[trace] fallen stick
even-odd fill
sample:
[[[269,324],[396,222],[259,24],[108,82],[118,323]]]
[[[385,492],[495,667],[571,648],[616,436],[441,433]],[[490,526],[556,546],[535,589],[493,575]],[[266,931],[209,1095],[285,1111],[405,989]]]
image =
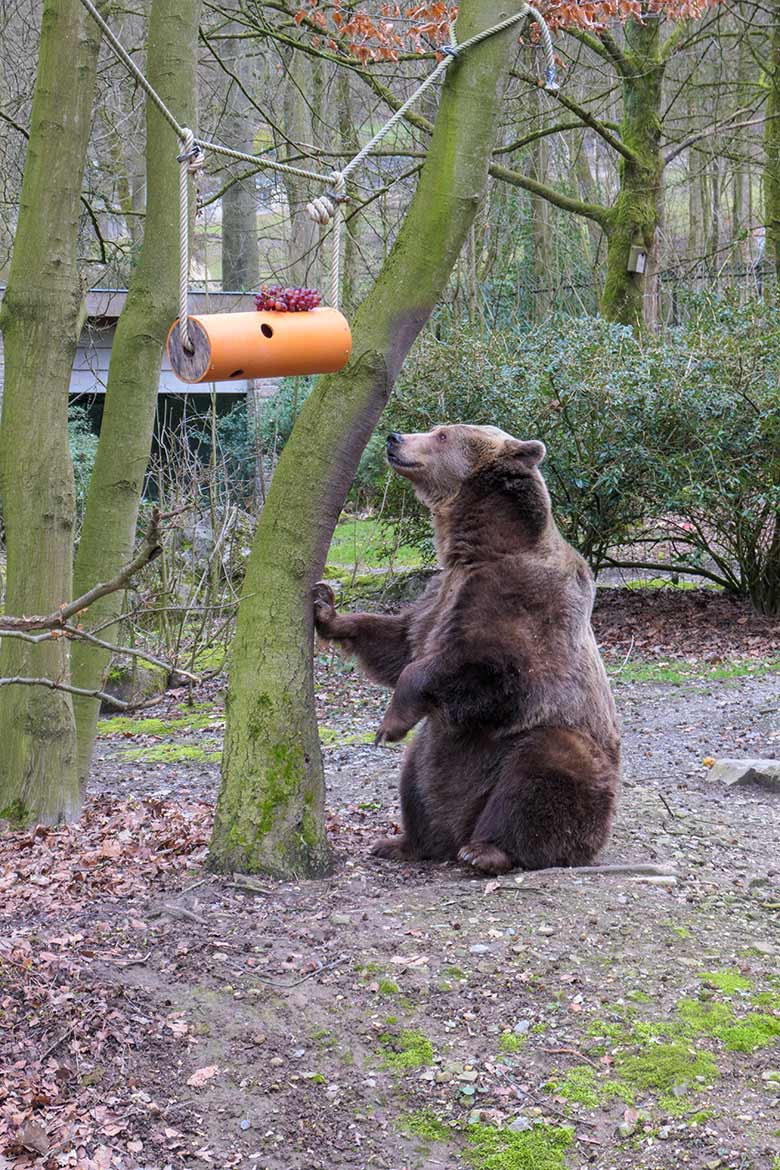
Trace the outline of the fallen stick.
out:
[[[611,864],[590,866],[558,867],[524,871],[536,877],[547,875],[582,875],[589,876],[618,874],[627,875],[647,875],[663,877],[678,877],[678,871],[674,863],[627,863],[625,864]]]

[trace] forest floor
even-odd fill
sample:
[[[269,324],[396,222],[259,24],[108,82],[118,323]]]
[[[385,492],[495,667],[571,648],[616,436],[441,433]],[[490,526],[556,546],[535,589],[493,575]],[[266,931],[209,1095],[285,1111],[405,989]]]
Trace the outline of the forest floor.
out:
[[[402,749],[370,745],[387,696],[331,654],[319,659],[317,680],[335,869],[327,880],[283,883],[259,877],[253,890],[202,869],[218,775],[224,697],[217,679],[192,696],[174,692],[140,719],[104,721],[90,798],[80,826],[4,836],[0,847],[0,1167],[195,1168],[442,1170],[778,1170],[780,1156],[780,798],[756,789],[715,787],[701,761],[708,756],[780,755],[779,627],[751,617],[745,607],[711,592],[602,590],[594,623],[609,663],[623,724],[625,785],[615,831],[601,862],[670,862],[677,878],[530,873],[485,880],[451,865],[402,865],[371,859],[368,848],[397,820],[397,780]]]

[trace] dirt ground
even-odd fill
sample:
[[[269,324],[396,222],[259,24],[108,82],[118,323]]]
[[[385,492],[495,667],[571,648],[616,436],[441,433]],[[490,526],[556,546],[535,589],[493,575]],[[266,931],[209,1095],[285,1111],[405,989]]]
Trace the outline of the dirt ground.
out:
[[[76,1167],[80,1170],[255,1167],[259,1170],[474,1168],[478,1170],[779,1170],[780,1154],[780,796],[752,789],[723,790],[708,779],[705,756],[780,755],[780,692],[765,658],[775,632],[732,617],[730,662],[761,653],[751,672],[712,678],[711,663],[726,661],[729,622],[699,605],[713,628],[703,641],[692,599],[658,626],[657,609],[621,596],[597,614],[611,658],[624,733],[625,784],[615,833],[601,861],[670,863],[677,877],[529,873],[484,880],[453,866],[398,865],[369,858],[370,843],[397,820],[397,781],[402,748],[375,748],[366,742],[378,723],[386,696],[331,655],[319,660],[318,680],[335,869],[327,880],[284,883],[258,878],[252,891],[202,870],[216,785],[223,696],[216,679],[188,706],[180,693],[144,715],[173,721],[155,733],[103,728],[88,811],[80,827],[6,836],[0,848],[0,1167]],[[711,676],[679,682],[633,681],[623,653],[633,637],[656,662],[697,663]]]

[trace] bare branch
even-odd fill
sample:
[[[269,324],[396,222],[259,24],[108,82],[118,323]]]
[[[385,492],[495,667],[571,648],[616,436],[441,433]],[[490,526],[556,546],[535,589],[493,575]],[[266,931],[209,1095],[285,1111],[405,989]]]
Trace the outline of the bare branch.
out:
[[[130,704],[118,699],[114,696],[100,690],[75,687],[71,685],[47,678],[17,676],[15,677],[0,677],[0,687],[12,685],[41,686],[54,690],[64,691],[71,694],[99,699],[108,703],[119,709],[125,710],[129,708]]]
[[[154,508],[142,546],[134,558],[124,566],[109,581],[97,584],[80,597],[60,607],[56,612],[43,616],[20,617],[0,615],[0,635],[6,630],[63,629],[70,619],[90,606],[103,597],[125,588],[136,574],[161,553],[162,549],[160,527],[162,516],[159,509]]]

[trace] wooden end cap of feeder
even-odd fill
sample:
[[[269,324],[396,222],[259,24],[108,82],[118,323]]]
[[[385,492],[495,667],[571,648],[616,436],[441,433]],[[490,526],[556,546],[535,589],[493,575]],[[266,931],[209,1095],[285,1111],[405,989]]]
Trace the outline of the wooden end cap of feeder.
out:
[[[352,341],[348,321],[338,310],[329,306],[301,312],[251,312],[204,314],[189,317],[189,332],[194,352],[188,352],[183,348],[177,319],[169,331],[166,348],[171,368],[179,379],[187,383],[240,380],[337,372],[345,366],[351,354]]]

